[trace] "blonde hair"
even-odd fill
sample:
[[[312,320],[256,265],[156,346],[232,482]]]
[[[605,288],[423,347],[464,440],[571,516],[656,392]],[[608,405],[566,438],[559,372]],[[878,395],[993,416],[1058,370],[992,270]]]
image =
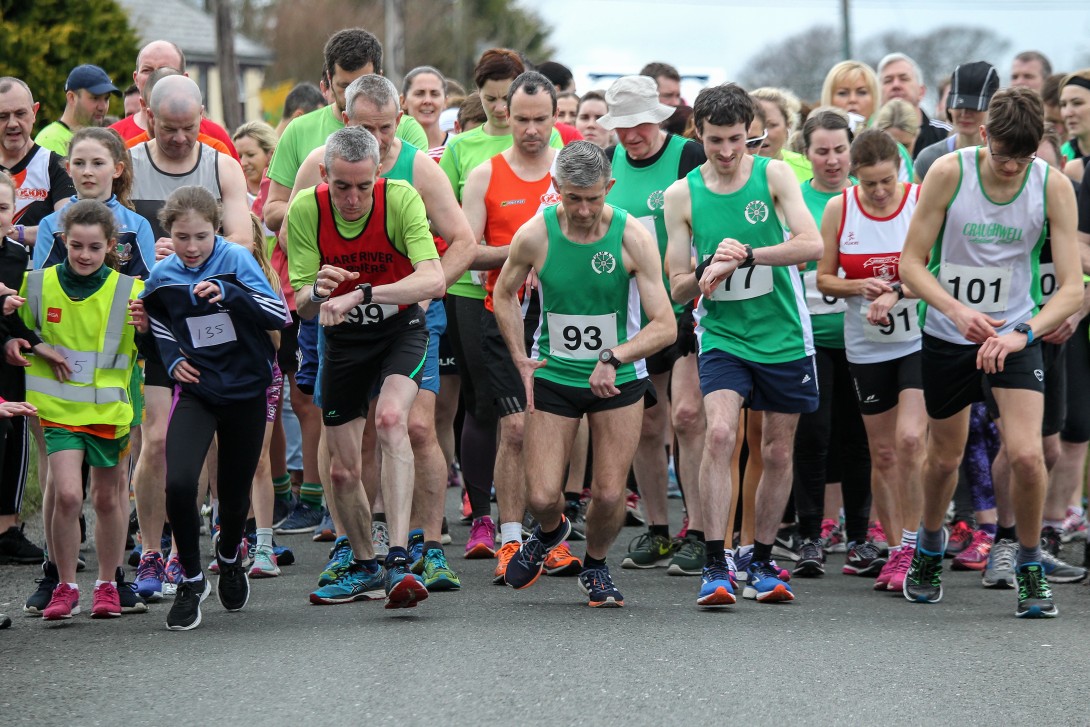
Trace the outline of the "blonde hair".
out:
[[[917,136],[920,128],[920,118],[916,108],[906,101],[895,97],[882,106],[875,115],[874,127],[884,131],[893,128],[902,131],[910,136]]]
[[[277,293],[281,292],[281,282],[279,276],[271,265],[268,253],[268,242],[265,235],[264,227],[260,218],[251,211],[250,216],[252,229],[253,247],[252,254],[270,284]]]
[[[835,64],[828,72],[823,83],[821,98],[821,106],[835,106],[834,100],[836,87],[848,76],[858,74],[862,76],[863,80],[876,104],[879,99],[879,86],[877,77],[873,69],[865,63],[857,61],[849,60]]]
[[[779,109],[785,121],[789,133],[799,128],[800,120],[801,103],[797,96],[788,90],[774,87],[762,87],[751,92],[752,97],[775,104]]]
[[[271,155],[277,144],[278,138],[274,129],[269,125],[261,121],[253,121],[242,124],[238,127],[231,139],[237,142],[240,138],[249,137],[255,140],[255,141],[265,154]]]

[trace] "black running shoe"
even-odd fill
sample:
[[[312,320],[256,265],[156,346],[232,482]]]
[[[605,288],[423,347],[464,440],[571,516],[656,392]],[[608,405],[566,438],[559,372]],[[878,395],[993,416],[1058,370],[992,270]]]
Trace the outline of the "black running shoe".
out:
[[[125,581],[124,568],[118,567],[115,573],[116,586],[119,596],[122,614],[141,613],[145,613],[148,609],[145,600],[136,593],[135,585]]]
[[[1061,531],[1050,526],[1042,527],[1041,536],[1041,545],[1042,549],[1050,553],[1054,556],[1058,556],[1061,548]]]
[[[799,558],[791,575],[802,577],[819,577],[824,575],[824,553],[820,539],[803,540],[799,553]]]
[[[583,541],[586,539],[585,530],[585,517],[578,501],[570,501],[566,501],[564,514],[568,519],[571,524],[571,532],[568,539],[572,541]]]
[[[923,603],[937,603],[941,600],[943,593],[941,579],[943,563],[943,554],[937,554],[929,555],[922,552],[917,545],[903,587],[903,594],[907,600]]]
[[[217,591],[220,602],[227,611],[234,612],[241,610],[247,604],[250,592],[247,573],[243,564],[242,549],[237,550],[235,562],[228,564],[217,554],[220,572],[217,583]]]
[[[202,622],[201,605],[211,591],[211,584],[207,578],[203,578],[196,582],[183,581],[178,587],[174,602],[168,614],[167,621],[167,629],[180,631],[194,629]]]
[[[25,523],[18,526],[11,526],[4,532],[0,534],[0,564],[34,564],[43,562],[45,555],[43,550],[25,537]]]
[[[798,534],[798,529],[797,525],[794,524],[777,530],[776,538],[772,548],[772,556],[776,559],[791,561],[797,561],[798,557],[798,551],[801,544],[801,540]]]
[[[874,543],[865,540],[863,541],[849,543],[844,566],[842,568],[842,573],[849,575],[869,576],[878,574],[886,563],[888,559],[881,555],[880,551]]]
[[[27,600],[24,606],[24,613],[30,616],[41,616],[51,599],[53,591],[59,583],[59,573],[55,564],[46,560],[42,565],[43,578],[36,581],[38,585],[36,590]]]
[[[1028,563],[1020,566],[1016,569],[1015,576],[1018,589],[1018,604],[1015,616],[1022,618],[1051,618],[1058,615],[1058,611],[1052,599],[1052,594],[1042,565],[1038,563]]]

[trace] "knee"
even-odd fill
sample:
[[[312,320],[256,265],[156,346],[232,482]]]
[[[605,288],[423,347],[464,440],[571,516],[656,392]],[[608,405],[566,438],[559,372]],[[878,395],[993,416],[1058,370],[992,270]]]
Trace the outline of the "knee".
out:
[[[719,424],[708,426],[705,436],[705,448],[706,454],[721,454],[728,458],[732,456],[735,448],[737,432],[729,426]]]
[[[607,512],[611,512],[623,506],[627,494],[625,486],[618,486],[611,487],[609,486],[597,487],[593,495],[593,499],[597,507],[604,508]]]
[[[330,481],[333,487],[337,489],[344,489],[354,486],[360,482],[361,473],[359,469],[338,463],[331,463],[330,468]]]
[[[407,436],[408,424],[407,413],[392,407],[378,409],[375,414],[375,427],[380,441],[389,442]]]
[[[761,450],[762,458],[766,469],[781,469],[790,467],[793,461],[794,443],[791,438],[779,438],[771,439],[766,437],[762,443]]]
[[[1008,450],[1008,459],[1012,472],[1022,480],[1033,478],[1045,472],[1044,457],[1043,452],[1036,448],[1020,448],[1016,450]]]
[[[515,414],[504,417],[501,421],[500,430],[502,444],[515,450],[521,452],[524,444],[525,422],[525,415],[521,414]]]
[[[116,488],[108,487],[93,487],[91,495],[92,504],[97,514],[117,510],[119,502],[118,495]]]
[[[78,514],[82,507],[83,502],[82,489],[78,487],[55,487],[54,501],[54,510],[67,516],[74,517]]]
[[[435,436],[434,419],[419,417],[410,417],[408,424],[408,435],[411,443],[414,450],[418,450],[429,443]]]
[[[666,404],[660,403],[650,409],[645,410],[641,426],[641,444],[646,442],[663,441],[666,427]]]
[[[678,405],[673,412],[673,423],[674,429],[679,439],[701,434],[705,426],[703,407],[698,402],[690,403],[686,402]]]
[[[898,452],[899,456],[903,462],[907,463],[917,459],[921,455],[924,445],[922,432],[909,432],[899,436],[898,447]]]
[[[528,497],[528,506],[535,513],[541,516],[548,516],[559,515],[563,509],[561,503],[558,491],[554,488],[546,486],[542,483],[538,486],[529,488]]]
[[[897,464],[897,455],[895,447],[888,443],[884,443],[874,445],[871,452],[872,466],[881,471],[887,472],[893,469]]]

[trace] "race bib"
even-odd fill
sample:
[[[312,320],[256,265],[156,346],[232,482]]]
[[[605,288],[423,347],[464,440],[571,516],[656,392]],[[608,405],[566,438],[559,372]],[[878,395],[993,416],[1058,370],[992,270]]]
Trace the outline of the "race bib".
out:
[[[772,292],[773,288],[773,268],[765,265],[754,265],[747,268],[739,268],[730,276],[717,286],[710,297],[714,301],[722,302],[747,300],[762,296]]]
[[[602,350],[616,347],[618,343],[617,334],[617,313],[602,315],[563,315],[549,312],[546,317],[549,332],[550,352],[557,357],[581,360],[597,359]]]
[[[52,347],[65,358],[70,368],[69,381],[73,383],[86,384],[93,384],[95,367],[97,356],[95,352],[74,351],[61,346]]]
[[[371,303],[358,305],[348,311],[345,316],[345,322],[354,326],[363,326],[377,324],[396,314],[400,308],[396,305]]]
[[[1012,268],[986,268],[946,263],[942,263],[940,270],[940,282],[947,291],[960,302],[972,309],[984,313],[1002,312],[1007,309],[1012,277]]]
[[[236,332],[232,321],[228,313],[224,312],[187,319],[187,323],[191,337],[192,345],[196,348],[210,347],[233,342],[237,340]]]
[[[813,315],[825,315],[847,312],[847,305],[844,300],[823,294],[817,287],[817,270],[803,273],[803,280],[805,288],[806,302],[809,312]]]
[[[1047,303],[1053,296],[1057,287],[1057,282],[1054,263],[1050,262],[1048,263],[1041,263],[1039,266],[1039,274],[1041,293],[1041,305]]]
[[[890,322],[886,325],[873,325],[866,319],[870,303],[866,303],[861,306],[860,313],[862,320],[864,339],[869,342],[878,343],[901,343],[915,340],[920,337],[919,320],[917,309],[917,301],[913,299],[902,299],[889,310],[888,317]]]

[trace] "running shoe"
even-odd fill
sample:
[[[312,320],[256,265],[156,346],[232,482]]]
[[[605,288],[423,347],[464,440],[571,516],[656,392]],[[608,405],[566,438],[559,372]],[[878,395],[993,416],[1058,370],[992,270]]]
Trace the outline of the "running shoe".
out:
[[[586,541],[585,528],[585,516],[577,501],[566,501],[564,514],[568,519],[571,524],[571,534],[568,540],[577,541]]]
[[[460,464],[456,458],[451,463],[448,469],[448,487],[464,487],[464,483],[460,465]]]
[[[167,617],[167,629],[181,631],[195,629],[202,621],[201,605],[211,592],[211,584],[207,578],[202,578],[198,581],[186,581],[179,586],[173,603]]]
[[[242,559],[241,563],[242,569],[248,569],[252,564],[252,554],[253,550],[250,545],[250,540],[244,536],[240,543],[239,550]],[[219,575],[220,571],[220,565],[218,557],[214,556],[208,567],[208,571],[215,575]],[[214,553],[218,553],[218,548],[219,530],[217,529],[213,536],[212,540]]]
[[[1041,532],[1041,544],[1042,550],[1046,551],[1057,557],[1061,547],[1061,532],[1055,528],[1050,526],[1044,526]]]
[[[414,574],[419,575],[423,574],[424,565],[423,561],[424,551],[424,531],[421,529],[414,529],[409,532],[407,552],[410,564],[410,568]]]
[[[701,584],[698,594],[697,605],[703,607],[715,607],[733,605],[736,601],[733,584],[725,561],[714,561],[713,563],[702,568],[701,579]]]
[[[623,607],[624,603],[623,596],[613,583],[608,568],[603,565],[602,567],[585,569],[579,574],[579,584],[581,589],[588,598],[588,605],[593,608],[616,608]]]
[[[799,538],[797,525],[793,524],[787,527],[780,528],[777,533],[772,549],[772,557],[794,562],[798,559],[798,550],[801,545],[801,539]]]
[[[234,563],[225,562],[216,549],[219,568],[219,576],[217,580],[217,594],[221,604],[229,612],[238,612],[247,604],[250,593],[247,571],[247,566],[244,561],[245,541],[236,550],[236,558]]]
[[[33,543],[25,537],[25,523],[18,526],[13,525],[0,534],[0,564],[35,564],[43,562],[45,555],[44,550]]]
[[[312,540],[315,542],[331,542],[335,540],[337,536],[336,529],[328,509],[322,507],[322,518],[319,524],[313,529]]]
[[[249,569],[248,574],[249,578],[267,578],[280,576],[281,572],[278,566],[276,557],[271,546],[259,546],[254,549],[253,562]]]
[[[987,588],[1009,589],[1015,587],[1015,566],[1018,548],[1018,543],[1008,539],[1002,539],[994,543],[989,554],[989,558],[982,575],[982,585]]]
[[[460,580],[448,563],[443,550],[432,548],[427,551],[422,558],[423,566],[423,585],[429,592],[459,590],[461,586]]]
[[[180,560],[176,554],[171,554],[167,561],[164,571],[164,585],[168,584],[172,584],[176,586],[180,585],[184,578],[184,572],[180,564]]]
[[[668,575],[702,575],[706,559],[706,547],[704,542],[699,540],[695,537],[686,537],[673,541],[674,554],[669,563],[667,570]]]
[[[564,542],[548,551],[544,564],[544,570],[546,575],[559,577],[577,575],[582,571],[582,562],[571,553],[568,543]]]
[[[483,516],[472,521],[470,536],[465,548],[465,559],[482,559],[495,557],[496,552],[495,547],[496,526],[490,516]]]
[[[408,559],[403,556],[396,555],[387,557],[385,565],[386,574],[385,585],[386,600],[385,609],[414,608],[419,602],[428,598],[428,592],[422,581],[416,575],[411,572]]]
[[[824,519],[821,524],[821,534],[820,536],[823,549],[826,553],[837,553],[846,552],[847,546],[847,542],[843,530],[837,521],[833,519]]]
[[[625,519],[625,526],[632,527],[641,527],[646,526],[646,519],[642,512],[640,505],[640,497],[637,493],[629,491],[626,498],[625,509],[626,514]]]
[[[629,550],[624,557],[621,564],[622,568],[648,569],[669,564],[674,552],[673,544],[667,536],[653,534],[648,531],[634,538],[629,545]]]
[[[943,553],[931,554],[924,553],[917,544],[909,569],[906,575],[902,590],[903,595],[907,600],[922,603],[940,603],[943,593],[941,580],[943,565]],[[948,543],[947,531],[943,528],[943,551]]]
[[[532,585],[540,576],[543,571],[544,562],[549,550],[565,541],[570,532],[570,524],[567,519],[562,517],[558,536],[552,541],[543,541],[540,526],[536,526],[528,539],[521,546],[518,551],[508,563],[505,572],[505,583],[516,589],[523,589]]]
[[[743,553],[740,548],[735,551],[736,571],[736,582],[746,583],[748,577],[748,572],[749,566],[752,561],[752,555],[753,549],[751,547]]]
[[[1087,540],[1088,523],[1085,512],[1081,512],[1068,508],[1066,517],[1061,530],[1061,541],[1066,544],[1076,540]]]
[[[320,588],[334,583],[347,573],[354,561],[353,551],[347,536],[340,536],[335,542],[329,553],[329,560],[324,569],[320,574],[318,584]]]
[[[11,626],[12,622],[11,618],[4,614],[0,614],[0,630],[9,628]]]
[[[1018,567],[1015,574],[1018,590],[1018,605],[1016,611],[1016,616],[1022,618],[1052,618],[1058,615],[1058,610],[1053,602],[1052,595],[1044,569],[1040,563],[1027,563]]]
[[[730,549],[725,549],[724,554],[730,581],[733,587],[737,590],[738,578],[738,568],[734,556],[734,552]]]
[[[791,573],[786,569],[779,566],[778,565],[775,559],[771,559],[769,563],[780,579],[785,582],[789,582],[791,579]]]
[[[793,575],[803,577],[819,577],[825,574],[824,562],[825,562],[821,539],[809,539],[803,541],[799,553],[799,557],[793,571]]]
[[[281,535],[310,533],[323,521],[322,508],[313,506],[302,500],[299,500],[290,514],[275,529],[275,533]]]
[[[293,511],[298,498],[294,493],[286,498],[276,497],[274,500],[274,509],[272,521],[274,528],[279,527],[282,523]]]
[[[914,549],[903,546],[895,553],[891,554],[890,559],[893,563],[889,572],[889,578],[886,590],[899,593],[903,593],[904,583],[911,565],[914,553]]]
[[[92,596],[91,618],[99,619],[120,617],[122,613],[119,593],[114,583],[107,581],[95,587]]]
[[[42,565],[43,577],[36,580],[37,588],[26,600],[23,610],[27,616],[40,616],[49,604],[54,590],[59,583],[59,574],[56,565],[50,561],[44,561]]]
[[[452,543],[452,538],[449,531],[448,521],[445,515],[442,520],[441,529],[441,536],[440,541],[441,545],[448,545]]]
[[[990,552],[994,542],[993,536],[982,530],[975,530],[969,547],[964,550],[953,559],[952,570],[969,570],[980,571],[984,570],[988,562]]]
[[[494,572],[493,584],[498,585],[504,585],[506,569],[511,559],[519,550],[521,543],[517,541],[511,541],[501,546],[495,555],[497,562]]]
[[[867,533],[866,540],[871,543],[877,548],[881,555],[886,556],[889,549],[888,540],[884,532],[884,528],[880,522],[875,521],[869,524]]]
[[[467,490],[463,488],[462,493],[462,516],[461,520],[462,524],[469,524],[473,521],[472,514],[472,509]]]
[[[883,591],[887,590],[894,565],[897,560],[897,555],[904,549],[900,547],[890,549],[889,555],[886,563],[879,572],[876,578],[872,589],[878,591]]]
[[[282,567],[291,565],[295,563],[295,555],[291,548],[284,546],[279,546],[274,539],[272,547],[274,555],[276,558],[278,566]]]
[[[137,570],[135,584],[138,594],[144,599],[155,602],[161,600],[163,593],[163,587],[166,577],[165,568],[162,557],[159,553],[153,551],[142,555]]]
[[[373,550],[375,557],[380,559],[385,557],[389,552],[389,530],[386,522],[376,520],[372,520],[371,527],[371,533],[373,546]]]
[[[767,562],[752,561],[747,570],[747,579],[743,597],[749,599],[755,599],[759,602],[785,602],[794,600],[794,595],[789,585],[781,580],[778,576],[778,572]]]
[[[857,543],[853,542],[849,544],[844,565],[842,569],[842,574],[865,576],[876,575],[887,562],[887,558],[883,557],[875,544],[867,540]]]
[[[948,540],[948,544],[945,553],[945,558],[953,558],[972,545],[974,529],[970,524],[963,520],[958,520],[951,525]]]
[[[124,569],[119,566],[115,572],[115,586],[119,595],[119,601],[122,614],[140,613],[144,613],[148,610],[146,602],[137,594],[134,585],[125,581],[125,576]]]
[[[1077,583],[1087,578],[1087,569],[1071,565],[1046,551],[1042,551],[1041,565],[1049,581],[1053,583]]]
[[[62,582],[57,585],[54,590],[48,606],[43,610],[42,615],[43,621],[68,619],[80,613],[79,600],[79,591]]]
[[[369,571],[362,565],[352,561],[349,555],[349,563],[337,579],[322,586],[310,594],[309,599],[312,604],[321,605],[332,605],[364,600],[375,600],[385,598],[385,569],[379,564],[374,571]]]

